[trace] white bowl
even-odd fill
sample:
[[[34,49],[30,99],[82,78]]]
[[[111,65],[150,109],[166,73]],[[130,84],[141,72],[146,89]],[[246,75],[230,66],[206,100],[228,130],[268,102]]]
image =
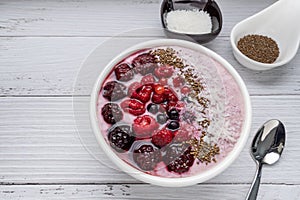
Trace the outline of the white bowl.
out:
[[[160,39],[156,40],[153,40],[141,43],[126,50],[112,60],[105,68],[99,76],[92,91],[90,105],[90,118],[92,127],[96,137],[101,147],[105,153],[111,160],[114,163],[123,171],[137,179],[151,184],[169,187],[180,187],[192,185],[209,180],[222,172],[231,165],[238,156],[244,147],[248,138],[250,129],[252,112],[249,94],[243,81],[239,75],[231,65],[223,58],[212,51],[200,45],[194,43],[181,40],[171,39]],[[207,55],[215,60],[224,66],[236,81],[242,94],[244,102],[245,118],[240,136],[233,150],[220,162],[213,167],[201,173],[187,177],[179,178],[168,178],[150,175],[143,172],[133,167],[122,160],[112,149],[103,136],[100,130],[97,118],[97,102],[100,89],[102,84],[106,77],[115,65],[124,58],[137,51],[142,49],[163,46],[170,46],[172,45],[179,46],[197,51]]]

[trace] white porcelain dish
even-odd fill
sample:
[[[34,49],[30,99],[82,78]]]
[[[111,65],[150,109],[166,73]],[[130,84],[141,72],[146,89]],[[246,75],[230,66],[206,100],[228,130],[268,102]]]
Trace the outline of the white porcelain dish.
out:
[[[141,43],[130,48],[118,55],[109,63],[106,66],[98,78],[91,93],[90,108],[90,117],[92,128],[100,146],[108,157],[123,171],[137,179],[151,184],[169,187],[180,187],[192,185],[206,181],[214,177],[222,172],[231,165],[238,156],[244,147],[248,138],[250,129],[252,113],[249,94],[243,81],[239,75],[235,70],[227,61],[217,54],[210,50],[200,45],[194,43],[181,40],[171,39],[160,39],[156,40],[153,40]],[[207,55],[223,65],[224,67],[234,78],[238,85],[242,94],[244,103],[245,117],[244,122],[240,136],[233,150],[220,162],[210,169],[202,173],[187,177],[179,178],[168,178],[150,175],[143,172],[133,167],[122,160],[112,149],[103,136],[100,130],[97,118],[97,103],[99,92],[103,82],[114,66],[124,58],[139,50],[147,48],[152,48],[160,46],[171,46],[175,45],[191,49]]]

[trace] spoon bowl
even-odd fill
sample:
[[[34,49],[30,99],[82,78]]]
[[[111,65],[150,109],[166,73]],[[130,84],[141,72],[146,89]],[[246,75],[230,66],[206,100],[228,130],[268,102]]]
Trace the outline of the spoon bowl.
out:
[[[300,26],[298,26],[298,21],[300,17],[300,1],[294,0],[280,0],[275,3],[267,8],[256,14],[242,21],[235,25],[231,32],[231,44],[233,49],[233,53],[237,60],[243,65],[248,68],[255,70],[266,70],[271,69],[275,67],[281,66],[291,61],[296,54],[298,50],[300,42]],[[240,52],[237,46],[239,39],[248,34],[253,34],[262,35],[270,37],[275,40],[279,47],[280,52],[279,56],[275,62],[271,64],[268,64],[255,61],[249,58]]]
[[[160,12],[161,18],[161,22],[164,29],[166,35],[171,38],[188,40],[195,41],[201,44],[209,42],[214,39],[218,36],[222,28],[222,16],[221,11],[218,5],[215,1],[211,0],[198,1],[194,0],[187,0],[177,1],[167,0],[163,0],[161,6]],[[166,17],[167,13],[173,10],[194,10],[192,9],[196,9],[205,11],[210,15],[212,23],[212,29],[210,33],[200,34],[188,34],[176,32],[173,31],[168,29],[166,21]]]
[[[278,120],[274,119],[268,121],[259,129],[254,138],[252,142],[251,149],[251,154],[254,160],[257,164],[257,169],[256,176],[251,187],[246,200],[255,200],[257,196],[258,191],[260,182],[262,166],[265,164],[272,165],[278,161],[283,151],[285,144],[286,133],[283,123]]]

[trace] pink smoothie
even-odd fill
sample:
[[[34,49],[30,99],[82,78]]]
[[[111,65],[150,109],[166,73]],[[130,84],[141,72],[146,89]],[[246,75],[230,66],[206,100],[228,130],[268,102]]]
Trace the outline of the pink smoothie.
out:
[[[239,138],[243,127],[245,111],[244,108],[243,96],[237,83],[230,73],[219,63],[206,55],[193,50],[177,46],[163,46],[155,48],[139,51],[125,58],[119,64],[126,63],[131,67],[134,59],[138,56],[144,53],[148,53],[158,49],[165,49],[170,48],[174,50],[177,58],[181,59],[186,67],[185,70],[190,69],[198,77],[194,79],[201,84],[201,90],[193,96],[194,90],[190,83],[185,77],[180,68],[173,67],[173,72],[172,76],[167,78],[166,87],[171,88],[174,92],[178,99],[176,106],[184,104],[178,111],[181,117],[178,120],[179,128],[175,130],[169,129],[167,126],[170,120],[164,124],[155,122],[159,125],[153,132],[155,135],[159,130],[166,129],[173,134],[173,140],[163,146],[153,144],[157,151],[161,152],[162,159],[157,162],[154,167],[149,170],[141,169],[133,158],[135,153],[133,153],[139,144],[148,143],[153,142],[151,133],[147,138],[138,138],[138,134],[133,131],[133,135],[136,137],[130,148],[122,152],[116,151],[114,152],[128,164],[148,174],[164,177],[185,177],[200,173],[215,166],[219,163],[231,152]],[[167,167],[168,163],[163,160],[166,155],[165,150],[175,141],[177,130],[187,130],[188,134],[188,139],[183,143],[190,144],[190,139],[195,139],[211,146],[215,146],[218,151],[208,161],[199,159],[194,153],[193,164],[186,170],[179,172],[173,171]],[[112,145],[108,138],[108,133],[112,127],[121,124],[132,126],[137,116],[125,111],[120,105],[124,100],[133,98],[128,95],[112,102],[118,105],[123,115],[122,119],[114,124],[109,124],[103,119],[102,110],[105,105],[110,102],[107,98],[103,97],[103,87],[110,81],[116,81],[126,86],[126,91],[133,82],[140,82],[145,75],[138,73],[134,73],[133,79],[126,81],[122,81],[116,80],[116,75],[113,68],[110,74],[106,77],[99,94],[97,109],[99,126],[103,136],[109,145]],[[173,106],[169,106],[166,111],[159,111],[156,113],[152,113],[147,110],[140,116],[148,115],[157,121],[157,115],[161,112],[166,113]],[[183,84],[179,86],[174,83],[173,79],[177,77],[181,77],[185,80]],[[159,82],[161,78],[158,77],[152,72],[154,79],[154,85],[160,84]],[[182,87],[190,88],[190,92],[182,94]],[[148,107],[155,92],[153,88],[152,97],[143,106]],[[192,114],[192,120],[182,117],[187,113]],[[199,103],[197,97],[208,101],[208,103]],[[158,62],[157,67],[163,66],[166,64]],[[197,151],[199,154],[205,153]],[[153,56],[158,57],[154,53]],[[207,120],[208,124],[204,123]]]

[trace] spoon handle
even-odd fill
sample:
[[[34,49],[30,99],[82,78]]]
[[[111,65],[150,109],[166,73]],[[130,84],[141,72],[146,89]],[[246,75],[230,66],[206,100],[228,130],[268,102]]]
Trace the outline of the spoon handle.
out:
[[[262,168],[262,163],[259,163],[257,166],[256,174],[251,186],[251,187],[247,195],[246,200],[256,200],[260,184]]]

